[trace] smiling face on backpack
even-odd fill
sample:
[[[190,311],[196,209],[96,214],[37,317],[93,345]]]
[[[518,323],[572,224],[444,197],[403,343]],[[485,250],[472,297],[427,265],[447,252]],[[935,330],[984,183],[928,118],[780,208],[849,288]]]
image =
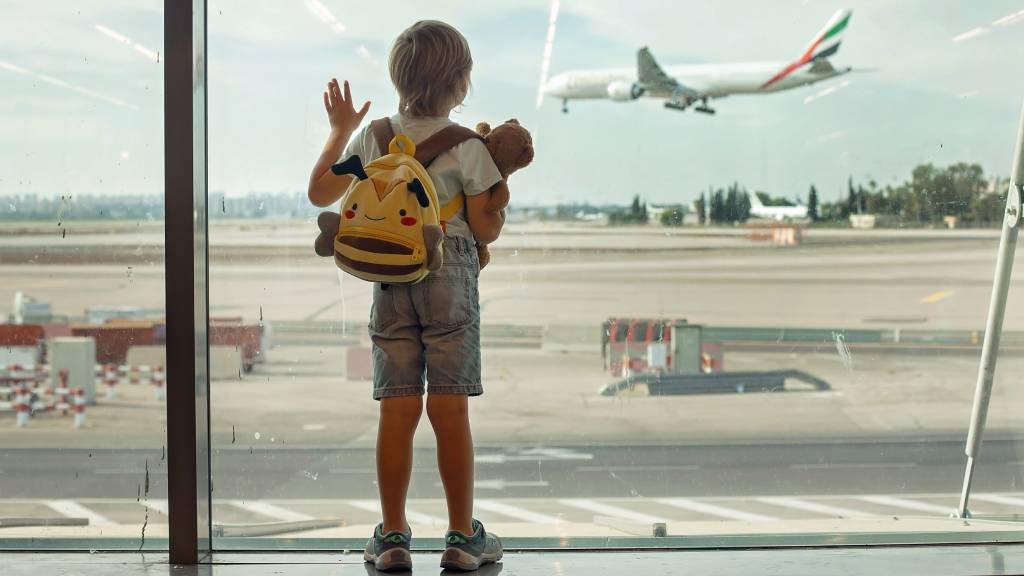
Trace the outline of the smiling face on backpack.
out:
[[[335,174],[349,174],[356,177],[343,197],[340,211],[317,219],[322,235],[316,242],[317,253],[324,256],[333,254],[339,267],[363,279],[374,281],[417,281],[442,263],[440,247],[442,237],[435,194],[426,171],[420,167],[416,170],[407,164],[412,157],[388,156],[369,163],[365,169],[357,155],[331,167]]]
[[[422,189],[422,185],[412,172],[407,167],[400,167],[392,171],[371,174],[364,180],[359,181],[345,198],[341,211],[342,220],[341,227],[354,226],[385,226],[387,230],[398,235],[414,237],[422,234],[420,230],[423,224],[419,209],[429,207],[429,199]]]

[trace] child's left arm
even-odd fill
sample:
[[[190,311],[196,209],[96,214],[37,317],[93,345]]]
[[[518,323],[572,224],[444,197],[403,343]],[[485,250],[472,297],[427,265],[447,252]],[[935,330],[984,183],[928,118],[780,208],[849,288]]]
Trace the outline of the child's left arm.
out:
[[[473,196],[467,196],[467,216],[469,226],[478,244],[487,245],[494,242],[499,236],[505,221],[505,212],[504,207],[496,210],[491,196],[503,195],[507,199],[509,195],[506,181],[502,180],[492,186],[490,190]]]
[[[496,241],[504,224],[505,216],[503,210],[494,210],[492,202],[493,191],[497,188],[506,188],[503,178],[484,143],[478,140],[470,140],[460,145],[460,163],[463,189],[466,195],[466,213],[468,225],[478,245],[486,245]]]

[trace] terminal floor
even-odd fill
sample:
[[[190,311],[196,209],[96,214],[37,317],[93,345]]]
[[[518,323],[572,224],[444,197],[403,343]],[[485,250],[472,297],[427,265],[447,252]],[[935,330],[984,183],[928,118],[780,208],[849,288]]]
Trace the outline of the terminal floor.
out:
[[[830,576],[837,575],[962,576],[988,574],[1024,574],[1024,545],[987,546],[986,545],[931,547],[685,551],[605,552],[536,552],[508,553],[501,563],[483,568],[473,574],[518,576],[585,574],[589,576],[630,574],[745,575]],[[215,554],[211,562],[195,566],[172,566],[166,554],[0,553],[0,566],[4,575],[67,576],[102,574],[106,576],[226,576],[245,575],[320,576],[376,574],[375,570],[364,565],[358,555],[311,553],[243,553]],[[414,557],[414,573],[439,573],[439,553],[416,553]]]

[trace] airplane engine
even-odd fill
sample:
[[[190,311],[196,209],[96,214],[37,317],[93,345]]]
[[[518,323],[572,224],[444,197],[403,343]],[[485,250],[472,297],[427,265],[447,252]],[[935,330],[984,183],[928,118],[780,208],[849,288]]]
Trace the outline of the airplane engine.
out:
[[[637,99],[643,95],[644,91],[643,87],[635,83],[623,82],[619,81],[610,83],[607,88],[607,94],[609,99],[621,102],[633,100]]]

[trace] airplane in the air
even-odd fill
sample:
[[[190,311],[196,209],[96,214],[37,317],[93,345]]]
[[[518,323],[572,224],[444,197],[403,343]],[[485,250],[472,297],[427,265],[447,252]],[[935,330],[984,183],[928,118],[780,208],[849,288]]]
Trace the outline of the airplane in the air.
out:
[[[563,112],[568,112],[568,100],[605,99],[620,102],[634,101],[642,97],[663,99],[665,108],[682,111],[693,105],[696,111],[711,114],[716,112],[707,105],[710,99],[726,97],[730,95],[771,93],[807,85],[843,75],[852,71],[851,67],[834,67],[828,59],[838,52],[842,33],[848,25],[852,12],[846,9],[837,11],[797,60],[790,62],[764,62],[686,65],[660,67],[648,48],[643,46],[638,52],[638,64],[635,70],[625,69],[585,70],[565,72],[552,77],[543,87],[547,95],[563,100]]]
[[[757,194],[753,192],[748,192],[747,194],[750,201],[750,215],[757,218],[768,219],[779,221],[788,220],[800,220],[808,218],[808,208],[806,205],[786,206],[765,206]]]

